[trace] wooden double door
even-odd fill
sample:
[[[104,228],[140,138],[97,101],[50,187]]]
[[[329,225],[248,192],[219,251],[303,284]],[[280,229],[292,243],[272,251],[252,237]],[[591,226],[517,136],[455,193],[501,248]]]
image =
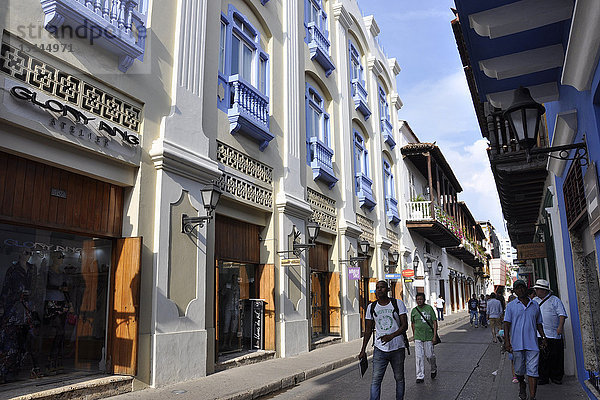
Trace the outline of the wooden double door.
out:
[[[310,276],[310,305],[312,333],[313,337],[332,334],[337,335],[341,334],[341,309],[340,286],[340,274],[337,272],[329,272],[330,249],[329,245],[317,243],[316,246],[309,250],[309,263],[311,271]]]

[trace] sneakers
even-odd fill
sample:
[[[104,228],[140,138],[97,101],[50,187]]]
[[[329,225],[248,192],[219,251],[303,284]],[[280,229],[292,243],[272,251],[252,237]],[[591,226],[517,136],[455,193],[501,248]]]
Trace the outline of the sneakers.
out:
[[[416,379],[416,383],[424,383],[424,379]]]
[[[435,379],[437,375],[437,371],[433,372],[431,372],[431,379]]]
[[[512,383],[516,383],[514,384],[518,383],[518,380],[516,376],[513,376],[512,381]]]

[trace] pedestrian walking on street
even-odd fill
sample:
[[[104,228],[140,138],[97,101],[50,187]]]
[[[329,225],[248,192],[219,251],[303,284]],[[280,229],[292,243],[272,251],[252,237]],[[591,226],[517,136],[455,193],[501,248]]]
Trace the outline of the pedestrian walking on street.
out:
[[[487,316],[491,330],[493,341],[495,343],[498,341],[499,332],[502,328],[502,306],[500,302],[496,297],[496,293],[491,293],[487,305]]]
[[[486,315],[487,311],[487,301],[485,297],[485,295],[481,294],[479,302],[479,319],[481,326],[487,328],[488,324],[487,323],[487,319]]]
[[[443,321],[444,319],[444,306],[445,300],[441,297],[443,296],[439,295],[437,300],[436,301],[436,306],[438,318],[438,320]]]
[[[538,303],[529,299],[525,282],[521,280],[516,280],[513,285],[517,299],[507,304],[504,320],[505,350],[513,354],[514,369],[519,383],[519,399],[527,400],[525,373],[528,377],[529,389],[529,400],[535,400],[537,387],[540,348],[536,334],[536,330],[541,337],[541,346],[543,350],[546,346],[546,337],[543,329],[541,312]]]
[[[372,334],[375,333],[373,359],[373,372],[370,393],[370,400],[380,400],[381,385],[388,363],[391,364],[396,384],[396,400],[403,400],[405,387],[404,374],[405,346],[406,334],[408,327],[406,306],[401,300],[387,297],[389,289],[387,281],[381,280],[376,283],[376,294],[377,300],[368,306],[365,314],[366,326],[361,350],[358,357],[360,359],[366,358],[365,350]]]
[[[478,326],[478,306],[479,304],[475,294],[473,294],[471,299],[468,302],[468,308],[470,315],[470,323],[472,327],[473,325],[473,320],[475,323],[475,328],[479,327]]]
[[[543,279],[538,279],[534,286],[537,296],[534,300],[539,304],[542,316],[544,332],[547,338],[547,346],[546,350],[540,353],[539,376],[538,385],[548,384],[550,379],[554,384],[562,384],[562,380],[564,373],[564,354],[563,339],[564,325],[567,315],[564,305],[558,297],[553,295],[548,281]]]
[[[427,358],[431,369],[431,378],[435,379],[437,375],[436,357],[434,351],[434,338],[437,338],[437,331],[438,327],[435,312],[431,306],[425,304],[425,293],[417,293],[416,296],[417,307],[413,308],[411,312],[411,323],[415,345],[416,383],[424,383],[424,358]]]

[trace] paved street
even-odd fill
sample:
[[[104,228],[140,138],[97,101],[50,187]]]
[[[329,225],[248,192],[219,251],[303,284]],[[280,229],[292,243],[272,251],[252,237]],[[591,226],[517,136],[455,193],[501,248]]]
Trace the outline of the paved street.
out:
[[[426,379],[424,384],[417,384],[415,376],[414,351],[405,361],[406,399],[459,399],[463,400],[478,399],[517,399],[517,385],[511,382],[511,370],[509,360],[501,354],[500,345],[491,343],[489,329],[473,328],[466,323],[458,326],[448,327],[443,333],[443,344],[435,347],[438,363],[438,377],[434,380],[429,379],[429,371],[426,365]],[[355,364],[304,382],[293,388],[265,398],[278,400],[307,399],[368,399],[372,367],[371,363],[367,373],[361,380]],[[551,385],[540,387],[538,391],[538,399],[587,399],[574,379],[569,379],[563,386]],[[382,400],[393,400],[395,383],[389,366],[382,387]]]
[[[368,399],[372,368],[371,363],[366,376],[360,379],[355,357],[360,348],[360,340],[330,346],[294,357],[272,360],[224,371],[196,380],[156,389],[148,389],[115,397],[119,400],[158,400],[219,399],[223,400],[268,399],[286,400],[291,399]],[[478,399],[494,400],[517,399],[517,385],[511,383],[512,376],[510,363],[500,350],[500,345],[492,343],[489,329],[471,328],[464,312],[448,317],[441,328],[442,344],[436,347],[438,362],[438,378],[432,381],[426,368],[426,383],[417,385],[415,380],[414,350],[405,362],[406,390],[406,399],[424,398],[445,400],[450,399]],[[551,400],[573,400],[586,399],[577,381],[573,377],[566,379],[562,386],[550,385],[539,388],[538,399]],[[382,388],[382,400],[393,399],[394,383],[391,369],[387,369]]]

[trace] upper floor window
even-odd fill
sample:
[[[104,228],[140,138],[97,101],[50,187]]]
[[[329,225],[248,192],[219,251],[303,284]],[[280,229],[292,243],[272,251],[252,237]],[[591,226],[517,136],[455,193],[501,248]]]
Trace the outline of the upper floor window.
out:
[[[307,155],[307,161],[313,171],[313,180],[320,180],[327,184],[331,190],[338,180],[335,175],[333,168],[333,156],[334,152],[331,148],[330,127],[329,115],[325,111],[325,102],[323,96],[314,88],[310,85],[306,83],[306,133]]]
[[[306,99],[306,109],[307,131],[307,141],[310,141],[310,138],[316,138],[323,144],[330,147],[329,128],[329,114],[325,113],[324,101],[323,97],[318,92],[318,91],[311,86],[307,84]]]
[[[246,17],[237,11],[234,7],[230,5],[228,16],[222,15],[221,20],[221,24],[219,54],[219,73],[222,79],[226,81],[229,76],[239,75],[239,77],[265,95],[268,95],[268,54],[261,48],[260,41],[260,34],[249,21]]]
[[[358,50],[351,41],[350,43],[350,66],[351,80],[356,80],[364,86],[364,70],[361,61],[361,56]]]
[[[218,76],[217,107],[228,114],[230,125],[230,133],[235,134],[240,132],[259,142],[261,151],[265,149],[274,137],[270,132],[269,101],[268,93],[269,83],[269,55],[261,48],[261,37],[259,32],[244,15],[233,6],[229,4],[228,15],[221,14],[220,37],[218,60]]]
[[[304,22],[306,34],[305,40],[310,51],[311,59],[317,62],[325,71],[326,76],[329,76],[335,67],[329,55],[330,47],[330,43],[328,38],[327,21],[327,15],[324,9],[324,0],[305,0],[305,18]]]
[[[383,161],[384,183],[384,193],[386,198],[390,197],[395,199],[395,191],[394,178],[391,167],[390,163],[384,159]]]
[[[364,140],[363,136],[356,132],[355,133],[354,141],[355,155],[355,170],[356,174],[361,174],[364,176],[369,177],[369,167],[368,152],[365,140]]]
[[[378,89],[379,93],[379,101],[380,117],[382,120],[386,120],[389,121],[390,119],[389,106],[387,100],[387,96],[385,90],[380,85]]]

